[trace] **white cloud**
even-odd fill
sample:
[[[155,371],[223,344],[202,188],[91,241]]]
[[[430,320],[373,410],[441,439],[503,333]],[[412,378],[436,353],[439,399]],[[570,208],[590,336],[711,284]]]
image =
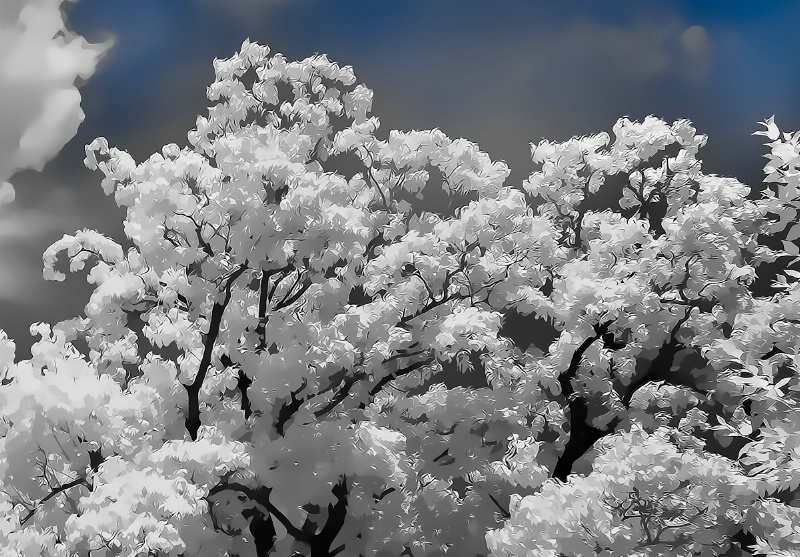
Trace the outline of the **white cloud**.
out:
[[[41,171],[47,161],[52,159],[75,134],[84,117],[80,104],[81,96],[75,84],[77,78],[86,80],[93,74],[99,59],[111,44],[90,44],[82,37],[71,32],[66,28],[61,9],[62,0],[1,0],[0,11],[0,130],[0,204],[9,202],[14,196],[9,180],[17,170],[29,168]]]
[[[15,191],[12,185],[8,182],[3,182],[0,186],[0,206],[6,203],[13,201],[15,197]]]

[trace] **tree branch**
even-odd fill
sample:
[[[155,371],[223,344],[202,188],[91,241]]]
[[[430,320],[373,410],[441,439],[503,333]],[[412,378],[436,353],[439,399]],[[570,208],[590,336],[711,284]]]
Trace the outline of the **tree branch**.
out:
[[[320,418],[326,415],[338,405],[347,397],[352,386],[358,381],[367,377],[366,373],[362,372],[356,372],[349,380],[345,380],[343,386],[323,408],[314,412],[315,417]]]
[[[607,333],[612,321],[607,321],[601,324],[594,325],[595,335],[585,339],[574,353],[568,368],[558,379],[563,393],[567,398],[570,411],[570,436],[564,451],[558,460],[552,474],[553,478],[566,482],[574,464],[600,438],[611,433],[621,420],[618,416],[613,419],[608,429],[602,431],[588,423],[588,406],[585,400],[576,396],[571,381],[577,374],[583,355],[593,343]]]
[[[334,557],[346,548],[343,544],[333,549],[329,548],[343,527],[347,514],[347,499],[348,493],[347,480],[346,476],[342,476],[338,483],[332,487],[332,492],[336,499],[336,504],[328,504],[328,517],[321,531],[314,535],[310,543],[311,549],[310,557]]]
[[[281,406],[275,426],[278,433],[283,437],[285,434],[285,426],[288,421],[297,411],[306,400],[302,398],[297,398],[297,396],[307,385],[307,379],[303,377],[303,385],[296,391],[291,392],[291,402]]]
[[[393,380],[416,370],[435,361],[435,356],[431,356],[423,360],[418,361],[406,367],[388,375],[379,380],[377,384],[370,390],[369,394],[370,398],[374,398],[386,384]],[[362,409],[366,406],[362,403],[359,407]]]
[[[284,526],[288,533],[298,540],[308,543],[311,541],[310,536],[292,524],[287,517],[270,502],[269,499],[272,489],[264,486],[254,488],[235,482],[222,483],[210,488],[208,497],[226,490],[234,491],[242,493],[256,503],[263,507]]]
[[[503,508],[491,493],[487,493],[487,495],[488,495],[495,505],[500,511],[504,519],[508,519],[511,518],[510,512],[507,509]]]
[[[79,485],[84,485],[90,488],[92,487],[83,476],[70,482],[61,485],[53,490],[30,509],[24,518],[20,521],[20,525],[23,526],[33,517],[36,511],[40,506],[60,493]]]
[[[692,307],[684,315],[673,327],[670,332],[670,336],[668,341],[662,345],[655,359],[651,361],[646,371],[642,374],[634,377],[627,390],[621,400],[625,407],[629,408],[632,398],[639,388],[650,382],[660,380],[664,380],[674,385],[675,379],[670,373],[675,357],[679,351],[686,347],[685,345],[677,340],[676,336],[681,326],[691,317]]]
[[[378,247],[384,245],[385,241],[385,237],[383,232],[381,232],[373,238],[367,245],[365,249],[364,256],[367,260],[371,259],[374,255],[374,250]]]
[[[255,543],[257,556],[269,555],[273,548],[276,538],[276,532],[272,518],[269,513],[265,518],[264,513],[257,508],[247,509],[242,512],[242,516],[251,519],[249,529]]]
[[[382,190],[375,179],[372,173],[372,165],[374,164],[374,160],[369,150],[365,148],[365,150],[370,160],[370,164],[366,166],[367,173],[364,176],[369,179],[364,181],[372,182],[371,183],[378,191],[381,197],[384,206],[388,211],[389,205],[385,196]]]
[[[266,336],[265,338],[266,324],[268,319],[267,314],[267,307],[269,299],[269,281],[272,276],[279,273],[289,271],[292,267],[289,265],[278,269],[274,269],[266,271],[262,271],[260,282],[260,286],[258,310],[258,315],[259,321],[256,329],[256,333],[259,338],[259,346],[256,348],[262,350],[266,345]]]
[[[574,392],[571,381],[575,377],[580,366],[581,361],[586,351],[593,343],[607,333],[612,321],[607,321],[601,324],[593,326],[595,335],[585,339],[573,354],[568,369],[560,375],[558,379],[562,392],[568,399]]]
[[[176,211],[175,215],[184,217],[191,221],[194,225],[198,242],[199,245],[206,254],[210,257],[214,257],[214,252],[210,245],[203,239],[202,234],[202,226],[196,221],[192,215],[187,215],[187,214]]]
[[[396,491],[396,488],[392,487],[385,489],[380,495],[376,494],[373,494],[373,496],[377,502],[378,502],[382,501],[385,497],[391,493]]]
[[[306,276],[300,289],[294,294],[290,296],[288,294],[272,309],[277,310],[283,309],[291,305],[301,297],[310,287],[313,284],[310,278]],[[298,278],[292,286],[289,292],[291,292],[297,285],[300,281],[300,273],[298,273]]]
[[[233,283],[247,270],[247,260],[227,278],[224,289],[224,297],[222,302],[215,302],[213,307],[209,330],[206,336],[203,353],[197,374],[193,382],[189,385],[183,384],[188,396],[188,407],[185,422],[185,426],[193,441],[197,439],[197,433],[201,424],[199,405],[199,393],[211,362],[213,348],[220,330],[223,314],[230,300]]]

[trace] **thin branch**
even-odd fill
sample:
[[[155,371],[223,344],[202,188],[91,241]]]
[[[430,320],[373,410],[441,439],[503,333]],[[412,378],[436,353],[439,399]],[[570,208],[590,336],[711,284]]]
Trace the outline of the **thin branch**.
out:
[[[507,509],[503,508],[491,493],[487,493],[487,495],[488,495],[495,505],[500,511],[503,517],[503,518],[507,519],[511,518],[511,514],[510,513]]]
[[[359,381],[367,378],[367,374],[362,371],[358,371],[351,377],[343,382],[342,386],[328,403],[322,408],[314,412],[315,417],[320,418],[331,412],[334,408],[345,400],[349,394],[353,386]],[[435,359],[434,355],[428,358],[417,362],[386,376],[379,380],[369,393],[370,399],[373,399],[385,385],[398,377],[408,374],[426,365],[432,363]],[[363,410],[367,405],[362,402],[358,408]],[[382,363],[395,359],[394,355]],[[326,392],[331,389],[326,389]]]
[[[375,179],[372,173],[372,166],[374,162],[372,155],[366,147],[364,149],[366,153],[370,160],[370,164],[366,167],[367,173],[364,177],[368,177],[370,182],[375,186],[379,193],[383,202],[385,208],[388,209],[389,205],[385,196],[382,190]]]
[[[274,306],[273,310],[280,310],[290,306],[300,298],[310,287],[313,283],[310,278],[306,276],[300,289],[294,294],[289,297],[284,297],[279,303]],[[301,274],[302,273],[298,272],[298,278],[292,286],[287,295],[296,287],[299,282]]]
[[[198,243],[206,254],[210,257],[214,257],[214,252],[210,245],[203,239],[202,234],[202,229],[205,224],[201,225],[196,221],[192,215],[188,215],[177,211],[175,211],[175,215],[184,217],[190,220],[195,226],[195,230],[198,242]]]
[[[429,358],[415,362],[415,363],[388,375],[384,377],[370,390],[369,394],[370,398],[374,398],[387,383],[399,377],[410,373],[435,361],[435,356],[430,356]],[[359,406],[363,409],[364,405],[363,404]]]
[[[362,372],[358,372],[349,379],[345,381],[342,387],[326,405],[321,409],[314,412],[315,417],[320,418],[326,415],[330,412],[345,399],[347,398],[350,390],[356,382],[367,377],[366,373]]]
[[[40,505],[46,502],[60,493],[79,485],[84,485],[91,488],[91,486],[83,476],[72,481],[55,488],[46,496],[33,506],[26,515],[20,522],[20,525],[23,526],[31,519]]]
[[[373,496],[377,502],[378,502],[382,501],[385,497],[391,493],[396,491],[396,488],[392,487],[385,489],[380,495],[376,494],[373,494]]]

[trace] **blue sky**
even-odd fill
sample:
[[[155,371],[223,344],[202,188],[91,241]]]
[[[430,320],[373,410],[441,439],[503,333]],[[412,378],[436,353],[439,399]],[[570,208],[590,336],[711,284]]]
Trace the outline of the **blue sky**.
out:
[[[22,356],[30,344],[26,328],[33,321],[55,322],[81,313],[90,289],[81,273],[61,283],[46,283],[41,277],[41,252],[52,242],[79,228],[94,228],[123,242],[121,211],[101,192],[99,175],[83,168],[83,146],[99,135],[141,160],[171,141],[185,146],[187,132],[208,105],[204,89],[213,79],[212,59],[231,56],[247,37],[297,60],[321,52],[341,64],[353,66],[357,77],[376,92],[372,112],[382,120],[382,130],[439,128],[449,135],[474,140],[495,159],[506,160],[513,171],[508,183],[519,185],[532,170],[528,143],[608,131],[620,116],[641,119],[650,114],[669,120],[688,117],[710,140],[701,153],[705,171],[734,177],[755,186],[763,179],[763,138],[751,136],[758,122],[774,114],[782,131],[800,130],[800,33],[800,3],[739,1],[667,2],[645,0],[590,2],[434,0],[393,2],[301,0],[76,0],[3,0],[0,22],[0,70],[14,55],[8,45],[23,42],[31,29],[63,8],[66,35],[77,43],[52,48],[65,54],[53,68],[36,61],[28,48],[24,66],[47,72],[26,82],[0,75],[0,108],[6,131],[0,133],[0,184],[7,179],[15,187],[15,199],[0,206],[0,326],[16,339]],[[57,107],[67,116],[57,133],[27,134],[27,151],[18,146],[32,122],[52,122]],[[75,128],[77,109],[64,91],[79,93],[84,120]],[[41,45],[54,42],[43,23]],[[23,9],[39,5],[41,13]]]

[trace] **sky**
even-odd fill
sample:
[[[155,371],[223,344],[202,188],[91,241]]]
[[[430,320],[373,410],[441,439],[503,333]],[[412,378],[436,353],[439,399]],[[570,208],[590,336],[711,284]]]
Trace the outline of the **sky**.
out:
[[[43,281],[41,253],[54,241],[83,227],[98,230],[127,246],[122,227],[124,214],[100,188],[102,174],[83,167],[84,146],[100,135],[141,162],[169,142],[187,146],[186,134],[210,105],[205,89],[213,80],[213,59],[231,57],[248,38],[296,60],[321,52],[339,64],[353,66],[358,80],[374,90],[373,114],[381,119],[381,131],[440,128],[452,138],[463,137],[476,143],[495,160],[506,160],[512,171],[507,184],[519,186],[533,170],[529,143],[608,131],[623,116],[639,120],[651,114],[669,121],[687,117],[710,140],[700,153],[705,172],[734,177],[754,187],[763,179],[764,138],[750,135],[772,114],[783,131],[800,130],[800,43],[798,2],[609,0],[604,2],[527,0],[492,2],[465,0],[345,1],[305,0],[64,0],[1,0],[0,7],[0,328],[17,341],[17,357],[28,357],[32,339],[28,332],[31,322],[54,322],[80,315],[92,289],[81,272],[60,283]]]

